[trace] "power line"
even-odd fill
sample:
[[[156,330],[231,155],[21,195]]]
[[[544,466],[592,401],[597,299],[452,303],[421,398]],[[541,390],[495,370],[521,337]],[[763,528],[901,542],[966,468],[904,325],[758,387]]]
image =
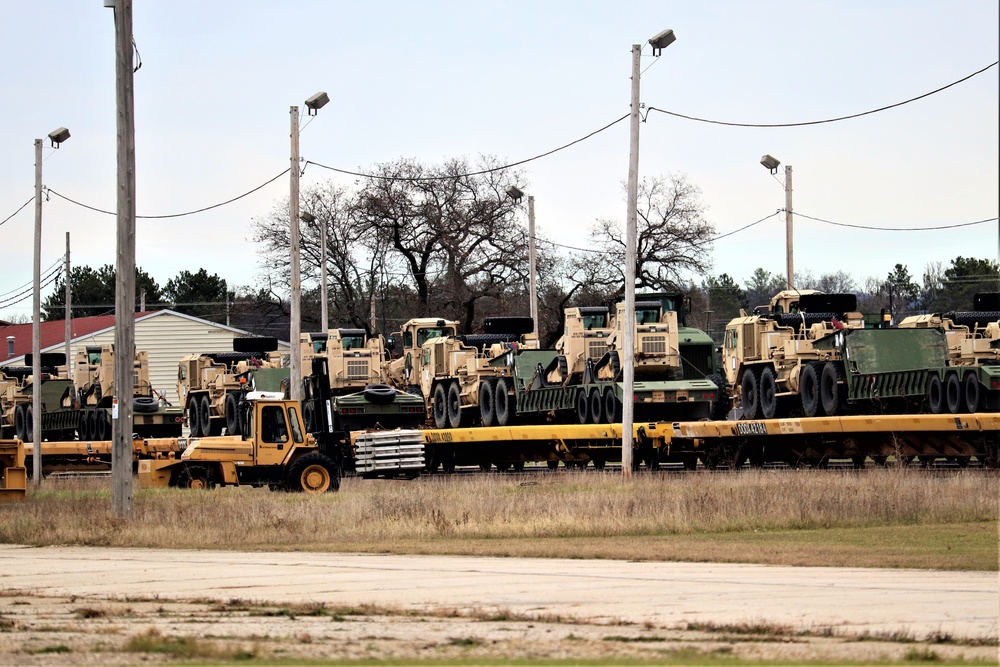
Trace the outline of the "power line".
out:
[[[996,217],[970,222],[926,227],[882,227],[853,224],[836,222],[803,214],[793,210],[793,215],[815,221],[836,226],[867,230],[882,231],[928,231],[952,229],[977,225],[993,222],[999,219]]]
[[[559,147],[535,156],[501,166],[469,173],[441,176],[404,178],[400,177],[383,175],[361,173],[328,166],[323,164],[307,160],[306,165],[311,164],[332,171],[346,175],[364,178],[410,182],[448,180],[487,174],[522,165],[548,156],[584,141],[606,130],[630,116],[627,114],[580,138]]]
[[[161,215],[136,215],[136,219],[165,219],[183,217],[199,213],[220,207],[236,201],[252,194],[263,188],[289,172],[290,167],[274,177],[254,188],[240,195],[219,203],[198,209],[181,213]],[[101,209],[76,201],[49,188],[48,187],[47,191],[71,203],[86,209],[100,213],[111,215],[116,215],[116,212]]]
[[[649,107],[650,112],[655,111],[672,116],[699,122],[735,127],[764,128],[798,127],[836,122],[855,118],[876,113],[897,107],[928,97],[965,81],[997,65],[999,61],[995,62],[958,80],[924,94],[899,102],[878,108],[854,114],[828,119],[788,123],[775,123],[771,124],[731,122],[714,120],[691,116],[654,107]]]
[[[0,227],[7,222],[15,216],[36,198],[32,197],[19,207],[16,211],[6,218],[0,223]]]
[[[20,291],[33,285],[33,280],[25,284],[7,292],[0,294],[0,300],[15,292]],[[51,265],[42,271],[42,274],[47,276],[53,269],[60,267],[63,263],[63,259],[59,259]]]
[[[21,302],[32,296],[33,292],[33,286],[24,291],[0,302],[0,307],[7,307]],[[51,273],[40,279],[44,281],[40,285],[40,290],[53,284],[57,281],[61,273],[61,266]]]

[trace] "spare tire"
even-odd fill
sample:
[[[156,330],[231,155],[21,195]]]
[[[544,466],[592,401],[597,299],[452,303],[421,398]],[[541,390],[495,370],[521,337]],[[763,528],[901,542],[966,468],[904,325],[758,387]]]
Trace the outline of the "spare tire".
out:
[[[395,400],[396,390],[391,386],[383,384],[373,384],[367,386],[363,392],[365,399],[372,403],[379,404],[386,404],[391,403]]]
[[[152,397],[137,397],[133,399],[133,411],[137,413],[149,413],[156,412],[159,407],[159,403],[157,399]]]

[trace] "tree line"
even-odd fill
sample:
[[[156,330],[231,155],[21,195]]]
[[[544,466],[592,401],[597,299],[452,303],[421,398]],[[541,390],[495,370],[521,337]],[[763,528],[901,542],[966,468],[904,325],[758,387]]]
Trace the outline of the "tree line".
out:
[[[325,227],[329,324],[389,333],[411,317],[433,316],[457,320],[464,331],[477,331],[486,316],[528,314],[528,239],[526,205],[506,195],[510,185],[530,193],[524,174],[489,155],[474,160],[458,158],[431,165],[404,158],[374,166],[350,185],[329,181],[303,189],[299,208],[313,217],[301,223],[302,331],[317,330],[320,325],[321,238]],[[641,179],[637,204],[636,289],[642,291],[682,291],[690,297],[690,323],[719,335],[729,319],[766,302],[786,285],[784,276],[759,268],[742,282],[727,273],[711,274],[711,250],[716,227],[708,221],[700,190],[679,173]],[[250,222],[254,241],[259,244],[260,277],[255,285],[230,288],[224,279],[203,269],[181,272],[162,286],[139,268],[136,273],[137,295],[144,290],[147,309],[164,307],[263,334],[287,337],[289,278],[288,198]],[[558,245],[536,230],[539,331],[543,345],[551,345],[561,334],[564,307],[608,304],[623,293],[625,254],[624,222],[616,219],[580,220],[581,239],[577,248]],[[795,274],[796,288],[856,293],[863,313],[889,312],[898,322],[905,314],[969,308],[974,292],[1000,290],[1000,266],[991,260],[960,257],[926,267],[919,283],[905,264],[897,264],[882,278],[857,279],[844,271],[816,276],[808,272]],[[74,268],[70,279],[76,316],[114,312],[114,266]],[[44,301],[45,319],[62,319],[64,282]]]

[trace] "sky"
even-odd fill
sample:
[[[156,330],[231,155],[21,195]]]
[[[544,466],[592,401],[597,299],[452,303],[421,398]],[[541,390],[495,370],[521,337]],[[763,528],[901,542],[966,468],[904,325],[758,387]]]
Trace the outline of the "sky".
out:
[[[494,155],[507,162],[525,160],[580,138],[630,112],[631,44],[643,44],[641,103],[699,118],[758,124],[805,122],[859,113],[925,94],[990,65],[998,59],[998,3],[994,0],[845,0],[835,3],[804,0],[632,0],[624,4],[586,0],[380,1],[138,0],[134,8],[134,36],[142,66],[135,74],[137,214],[166,216],[214,205],[254,189],[289,167],[289,109],[321,90],[332,100],[315,118],[302,118],[301,153],[305,160],[358,172],[405,156],[431,165],[458,156]],[[995,66],[957,86],[900,107],[840,122],[789,128],[736,128],[650,113],[640,132],[640,177],[680,174],[697,187],[719,235],[735,230],[784,208],[783,184],[758,163],[766,153],[793,167],[793,209],[801,214],[847,224],[896,228],[949,226],[998,216],[999,68]],[[42,183],[61,195],[98,209],[114,210],[116,189],[114,15],[100,0],[0,1],[0,221],[8,217],[34,194],[34,140],[62,126],[73,136],[56,151],[45,142]],[[538,235],[564,245],[585,246],[587,229],[600,217],[625,221],[630,128],[625,120],[581,143],[525,165],[521,189],[534,196]],[[258,284],[266,273],[252,238],[251,220],[288,201],[287,175],[234,203],[187,217],[137,221],[136,262],[162,285],[183,270],[216,272],[233,286]],[[964,255],[997,260],[1000,245],[997,221],[946,231],[875,231],[840,227],[796,217],[794,242],[795,270],[883,277],[899,262],[919,277],[927,265]],[[115,263],[116,219],[53,196],[43,204],[42,271],[61,261],[69,231],[73,266]],[[785,273],[784,216],[776,216],[713,244],[711,272],[745,281],[756,268]],[[33,205],[29,205],[0,227],[0,303],[32,284]],[[310,165],[301,179],[303,187],[329,179],[348,186],[354,179]],[[646,40],[668,27],[678,39],[656,60]],[[31,299],[0,307],[0,319],[30,316]]]

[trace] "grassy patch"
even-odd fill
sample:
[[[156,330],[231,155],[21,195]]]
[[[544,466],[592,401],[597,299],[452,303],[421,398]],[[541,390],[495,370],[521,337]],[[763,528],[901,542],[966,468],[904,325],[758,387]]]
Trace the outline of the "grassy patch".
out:
[[[794,565],[997,570],[998,477],[982,470],[935,474],[920,470],[892,469],[863,471],[746,471],[739,474],[639,475],[626,482],[616,475],[539,475],[528,485],[516,475],[430,476],[402,484],[346,478],[340,493],[316,497],[247,488],[227,488],[204,494],[177,489],[136,490],[133,520],[125,521],[109,516],[106,480],[84,479],[51,480],[21,503],[0,506],[0,543],[43,545],[59,544],[216,549],[325,551],[739,562]]]

